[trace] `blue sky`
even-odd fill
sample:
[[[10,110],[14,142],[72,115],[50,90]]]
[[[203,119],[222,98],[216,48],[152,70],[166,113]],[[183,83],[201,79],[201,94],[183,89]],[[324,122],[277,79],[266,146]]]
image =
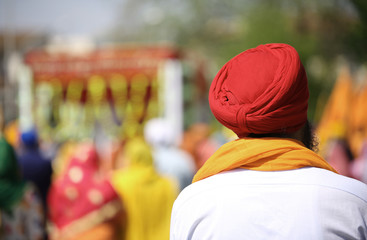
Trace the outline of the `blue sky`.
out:
[[[118,18],[118,14],[123,4],[123,0],[0,0],[0,31],[10,29],[13,31],[25,31],[37,33],[40,32],[46,32],[58,35],[76,35],[93,36],[102,34],[112,27]]]

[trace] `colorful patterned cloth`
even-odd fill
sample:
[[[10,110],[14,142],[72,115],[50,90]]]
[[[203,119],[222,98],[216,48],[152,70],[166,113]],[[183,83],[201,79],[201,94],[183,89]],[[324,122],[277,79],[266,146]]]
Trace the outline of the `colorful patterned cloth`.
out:
[[[120,212],[120,202],[116,193],[112,187],[107,177],[99,171],[98,155],[93,145],[89,143],[85,143],[78,147],[76,151],[63,174],[56,179],[52,184],[49,194],[48,199],[50,214],[50,219],[53,224],[52,238],[57,239],[70,239],[80,234],[84,234],[99,225],[115,217]]]

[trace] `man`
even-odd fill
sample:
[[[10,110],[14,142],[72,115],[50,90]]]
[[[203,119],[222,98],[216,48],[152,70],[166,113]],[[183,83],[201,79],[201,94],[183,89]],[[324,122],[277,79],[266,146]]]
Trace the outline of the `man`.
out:
[[[356,180],[339,175],[327,162],[311,150],[313,147],[312,134],[307,120],[308,94],[307,77],[304,68],[295,49],[287,44],[265,44],[246,51],[238,55],[225,64],[214,79],[209,92],[209,103],[212,111],[217,120],[237,134],[239,139],[225,144],[212,155],[194,177],[193,183],[182,192],[174,204],[171,220],[171,240],[182,239],[221,239],[225,240],[254,239],[367,239],[367,186]]]
[[[30,129],[32,130],[25,131],[20,134],[20,142],[19,146],[17,150],[18,161],[21,168],[22,175],[24,180],[28,181],[33,182],[39,191],[41,196],[43,206],[46,213],[47,211],[47,196],[51,182],[52,170],[51,159],[46,158],[42,152],[39,145],[39,140],[37,132],[35,129]]]

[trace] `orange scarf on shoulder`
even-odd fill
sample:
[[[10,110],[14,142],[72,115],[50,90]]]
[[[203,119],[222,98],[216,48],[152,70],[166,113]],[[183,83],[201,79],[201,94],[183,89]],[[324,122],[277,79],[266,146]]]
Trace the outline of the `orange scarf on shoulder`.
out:
[[[336,172],[326,161],[314,152],[306,147],[299,141],[292,139],[270,138],[241,138],[225,144],[216,151],[205,163],[198,171],[194,177],[193,182],[195,182],[224,171],[241,168],[259,171],[273,171],[290,170],[305,167],[316,167],[325,169]]]

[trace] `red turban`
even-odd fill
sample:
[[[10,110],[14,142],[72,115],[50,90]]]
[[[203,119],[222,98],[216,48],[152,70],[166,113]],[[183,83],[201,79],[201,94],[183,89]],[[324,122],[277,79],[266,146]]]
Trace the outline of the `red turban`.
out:
[[[308,100],[309,96],[307,78],[305,71],[298,54],[294,48],[286,44],[265,44],[243,52],[236,56],[224,65],[217,74],[211,85],[209,93],[209,103],[212,111],[217,120],[227,127],[232,130],[240,137],[244,137],[251,133],[259,134],[274,133],[290,133],[298,130],[307,122],[307,116]]]

